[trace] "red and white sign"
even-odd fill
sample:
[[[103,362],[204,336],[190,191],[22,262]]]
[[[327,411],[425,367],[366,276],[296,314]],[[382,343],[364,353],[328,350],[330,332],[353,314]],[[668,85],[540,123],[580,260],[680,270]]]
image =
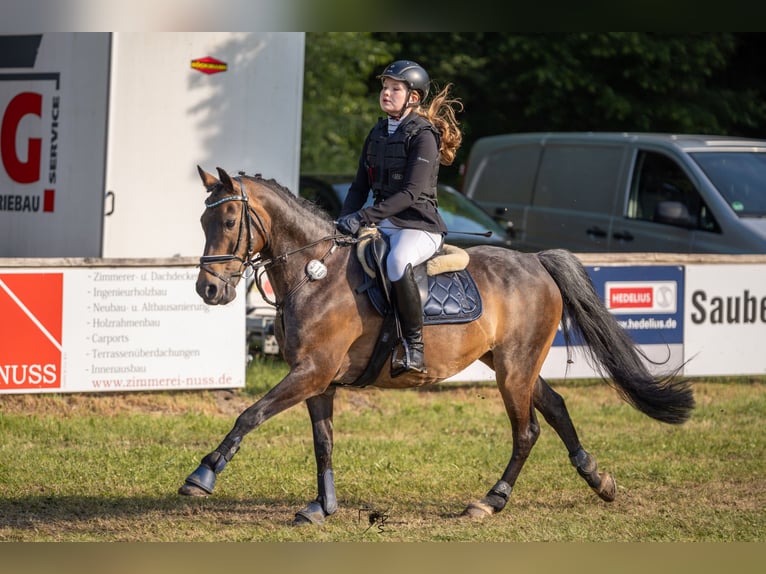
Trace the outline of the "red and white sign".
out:
[[[296,192],[298,183],[305,32],[186,32],[180,33],[68,32],[33,34],[0,34],[0,233],[0,257],[62,257],[147,258],[199,256],[205,245],[198,221],[205,197],[195,165],[260,172]],[[152,170],[151,180],[136,176],[138,165]],[[136,233],[139,227],[153,233]]]
[[[63,273],[20,273],[15,274],[0,274],[0,315],[3,319],[0,329],[0,391],[45,390],[61,390],[62,344],[62,307]]]
[[[0,64],[0,257],[80,257],[101,256],[109,64],[110,34],[102,33],[65,34],[48,33],[39,35],[4,36],[4,46],[10,51]]]
[[[228,305],[212,307],[204,304],[195,291],[194,284],[199,270],[192,267],[107,267],[24,270],[0,269],[0,393],[131,391],[136,390],[166,390],[243,387],[245,382],[245,304],[242,284],[236,299]]]
[[[677,309],[677,298],[678,286],[675,281],[653,281],[651,282],[605,282],[605,302],[610,311],[615,314],[645,313],[675,313]]]

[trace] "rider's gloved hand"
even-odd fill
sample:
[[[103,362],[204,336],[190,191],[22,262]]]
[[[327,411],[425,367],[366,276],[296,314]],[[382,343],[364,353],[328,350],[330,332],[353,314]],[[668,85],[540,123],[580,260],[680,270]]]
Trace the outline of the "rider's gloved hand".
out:
[[[358,211],[338,218],[335,224],[338,231],[344,234],[353,236],[357,234],[363,222],[362,218]]]

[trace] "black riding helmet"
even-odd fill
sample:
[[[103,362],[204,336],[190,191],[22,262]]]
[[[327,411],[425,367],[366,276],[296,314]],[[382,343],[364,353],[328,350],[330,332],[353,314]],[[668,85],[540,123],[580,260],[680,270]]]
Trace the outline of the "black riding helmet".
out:
[[[386,77],[405,83],[409,90],[419,92],[421,105],[425,100],[429,91],[430,78],[425,69],[415,62],[408,60],[398,60],[388,65],[378,77],[381,80]],[[408,104],[404,104],[406,109]]]
[[[425,69],[415,62],[407,60],[398,60],[388,65],[378,78],[389,77],[396,80],[405,82],[411,90],[419,91],[421,98],[421,102],[424,102],[428,94],[430,81],[429,76]]]

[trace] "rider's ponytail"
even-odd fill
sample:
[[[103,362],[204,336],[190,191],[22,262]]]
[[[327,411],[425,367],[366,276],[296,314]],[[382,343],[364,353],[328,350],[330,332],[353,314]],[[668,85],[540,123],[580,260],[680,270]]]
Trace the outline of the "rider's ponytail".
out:
[[[456,153],[462,142],[462,134],[455,113],[463,111],[463,104],[459,99],[451,98],[449,94],[452,84],[448,84],[440,92],[433,97],[427,106],[422,106],[416,111],[428,119],[441,135],[440,142],[440,164],[449,166],[453,163]]]

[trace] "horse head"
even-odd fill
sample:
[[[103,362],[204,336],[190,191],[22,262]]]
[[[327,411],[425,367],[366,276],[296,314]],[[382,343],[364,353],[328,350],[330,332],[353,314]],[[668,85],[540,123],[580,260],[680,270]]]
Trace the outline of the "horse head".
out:
[[[241,177],[231,178],[227,172],[221,168],[217,168],[218,178],[198,167],[198,171],[204,185],[209,193],[200,221],[205,235],[205,244],[204,253],[200,260],[200,270],[196,285],[197,292],[208,305],[229,304],[236,296],[236,287],[245,270],[257,253],[266,246],[268,239],[267,233],[260,215],[249,205],[245,182]]]

